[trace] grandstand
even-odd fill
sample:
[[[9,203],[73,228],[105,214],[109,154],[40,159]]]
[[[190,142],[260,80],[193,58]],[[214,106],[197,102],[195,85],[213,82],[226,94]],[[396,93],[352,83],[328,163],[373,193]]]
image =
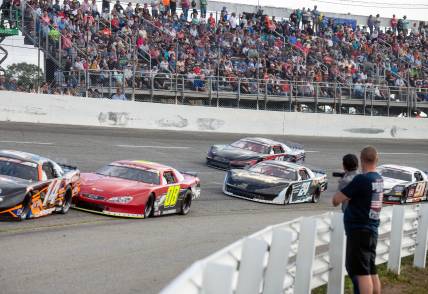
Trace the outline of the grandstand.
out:
[[[381,26],[386,22],[374,17],[365,24],[358,23],[350,15],[348,19],[328,17],[319,11],[298,9],[283,17],[271,17],[256,7],[242,14],[230,13],[225,6],[221,11],[209,13],[203,18],[199,7],[193,10],[187,6],[167,11],[162,6],[152,7],[148,4],[122,4],[118,2],[110,6],[104,0],[102,8],[97,2],[81,1],[47,2],[30,0],[26,2],[12,2],[8,11],[2,10],[3,19],[7,16],[25,36],[26,43],[39,47],[45,54],[46,82],[40,92],[93,97],[112,97],[118,87],[130,100],[289,111],[330,112],[341,113],[396,116],[403,113],[409,116],[420,110],[428,113],[428,25],[423,22],[414,23],[404,19],[397,22],[397,26]]]

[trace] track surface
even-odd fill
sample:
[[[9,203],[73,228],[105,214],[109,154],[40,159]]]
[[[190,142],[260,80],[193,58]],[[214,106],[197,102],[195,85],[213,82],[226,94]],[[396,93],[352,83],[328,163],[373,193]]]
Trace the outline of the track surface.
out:
[[[244,236],[270,225],[286,221],[301,216],[318,214],[331,209],[330,200],[337,183],[336,179],[329,177],[329,190],[323,194],[321,203],[278,206],[263,204],[227,197],[220,192],[225,172],[205,167],[204,161],[207,148],[213,144],[230,142],[241,137],[241,135],[174,132],[61,126],[0,123],[0,149],[15,149],[37,153],[58,161],[78,166],[83,171],[92,171],[111,161],[121,159],[147,159],[171,165],[181,170],[198,171],[202,181],[202,197],[194,202],[189,216],[171,216],[140,220],[119,219],[96,215],[73,210],[66,215],[55,215],[19,223],[0,222],[0,293],[156,293],[195,260],[202,258]],[[285,139],[304,144],[308,152],[306,165],[326,169],[329,174],[340,167],[341,156],[345,153],[358,151],[367,144],[374,144],[382,153],[382,162],[402,164],[428,169],[428,141],[409,141],[288,137]],[[276,136],[270,137],[279,140],[286,138]]]

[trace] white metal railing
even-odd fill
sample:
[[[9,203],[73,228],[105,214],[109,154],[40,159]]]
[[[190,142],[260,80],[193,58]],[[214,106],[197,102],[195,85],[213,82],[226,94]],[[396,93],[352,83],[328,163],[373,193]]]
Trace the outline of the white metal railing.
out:
[[[346,240],[343,223],[343,213],[330,212],[317,216],[300,218],[280,224],[268,227],[247,237],[237,241],[204,259],[197,261],[161,291],[161,294],[200,294],[204,293],[217,294],[253,294],[264,293],[268,294],[289,293],[310,293],[311,289],[327,284],[328,294],[341,294],[344,290]],[[376,264],[386,263],[389,270],[399,274],[402,257],[414,255],[414,266],[424,269],[426,260],[428,235],[428,204],[402,206],[398,205],[382,208],[377,251]]]

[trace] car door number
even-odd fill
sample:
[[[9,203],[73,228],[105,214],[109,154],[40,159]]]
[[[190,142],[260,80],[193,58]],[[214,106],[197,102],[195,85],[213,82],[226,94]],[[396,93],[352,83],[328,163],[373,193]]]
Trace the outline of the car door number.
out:
[[[414,197],[422,197],[425,195],[423,195],[425,191],[426,183],[427,182],[421,182],[419,183],[418,183],[415,190],[413,198]]]
[[[302,197],[307,194],[310,186],[310,182],[304,182],[301,187],[297,196],[298,197]]]
[[[178,185],[174,186],[171,186],[169,187],[165,198],[164,207],[173,207],[176,205],[178,198],[180,190],[180,186]]]

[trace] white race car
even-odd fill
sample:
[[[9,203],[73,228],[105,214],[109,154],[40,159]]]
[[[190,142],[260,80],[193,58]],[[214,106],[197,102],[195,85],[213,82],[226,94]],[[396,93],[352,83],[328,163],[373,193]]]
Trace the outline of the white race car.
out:
[[[428,178],[427,173],[418,169],[411,167],[395,165],[383,165],[378,167],[378,172],[382,175],[384,182],[384,194],[383,203],[398,203],[403,204],[409,202],[416,202],[428,200]]]

